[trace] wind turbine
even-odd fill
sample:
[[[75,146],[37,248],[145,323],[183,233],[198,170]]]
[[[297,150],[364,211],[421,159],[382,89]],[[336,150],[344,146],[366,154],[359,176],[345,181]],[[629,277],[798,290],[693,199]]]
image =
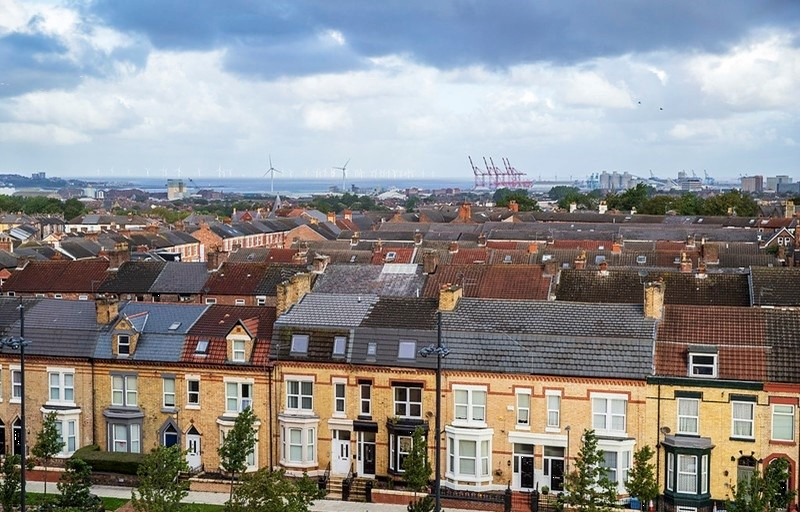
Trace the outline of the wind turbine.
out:
[[[274,168],[272,163],[271,160],[271,155],[269,155],[269,163],[270,167],[269,168],[264,174],[265,177],[269,173],[271,178],[270,183],[271,187],[270,192],[273,193],[274,191],[274,173],[282,173],[278,169]]]
[[[346,168],[349,163],[350,159],[349,157],[348,159],[342,167],[334,167],[334,169],[343,171],[342,172],[342,193],[346,192]]]

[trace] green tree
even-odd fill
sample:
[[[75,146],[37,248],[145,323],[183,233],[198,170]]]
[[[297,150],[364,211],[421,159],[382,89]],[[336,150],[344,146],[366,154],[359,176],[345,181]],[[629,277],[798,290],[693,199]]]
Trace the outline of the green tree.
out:
[[[403,462],[404,477],[409,488],[415,492],[424,490],[429,484],[432,473],[431,465],[427,455],[427,445],[423,427],[417,427],[414,432],[412,438],[412,446],[410,451]]]
[[[646,509],[649,502],[658,495],[658,484],[656,480],[655,469],[655,465],[651,463],[654,452],[650,446],[646,445],[634,452],[634,459],[633,464],[628,473],[628,479],[625,485],[629,494],[639,498],[641,508]]]
[[[417,500],[410,502],[407,508],[407,512],[434,512],[435,506],[435,498],[429,495],[426,495]]]
[[[642,183],[638,183],[635,187],[630,188],[619,194],[609,194],[606,199],[609,209],[617,209],[623,211],[629,211],[635,208],[639,212],[644,206],[646,201],[654,189]]]
[[[42,425],[42,429],[38,432],[36,442],[30,451],[33,455],[41,460],[45,469],[44,474],[44,494],[47,494],[47,475],[49,464],[54,456],[60,453],[65,444],[57,427],[57,412],[50,412],[45,417]]]
[[[98,498],[91,493],[91,469],[87,462],[81,459],[70,458],[66,462],[66,467],[57,485],[60,493],[58,503],[61,508],[65,508],[88,509],[97,506]]]
[[[179,509],[181,500],[188,495],[188,482],[179,478],[181,472],[188,472],[189,468],[184,454],[176,444],[170,447],[159,446],[144,457],[138,469],[139,486],[132,494],[132,502],[134,509],[138,512],[173,512]]]
[[[740,482],[734,487],[733,501],[728,503],[727,510],[734,512],[770,512],[778,510],[786,510],[794,496],[794,491],[790,490],[787,484],[789,477],[789,465],[787,459],[779,458],[767,465],[763,476],[757,471],[753,473],[751,477]]]
[[[242,474],[247,468],[247,460],[249,455],[254,449],[256,441],[256,432],[254,428],[257,418],[249,406],[238,415],[231,430],[227,432],[221,445],[218,449],[220,461],[225,470],[231,474],[231,480],[230,495],[232,500],[237,473]]]
[[[410,212],[417,208],[422,199],[418,196],[414,195],[409,197],[405,202],[404,207],[406,211]]]
[[[608,511],[614,506],[617,495],[615,483],[608,478],[607,471],[604,465],[604,456],[603,451],[598,449],[596,435],[594,430],[585,430],[582,437],[581,446],[572,471],[565,477],[565,494],[564,503],[581,511],[592,512]]]
[[[21,484],[20,457],[17,455],[8,455],[4,457],[0,466],[0,471],[3,477],[0,481],[0,506],[1,504],[4,512],[11,512],[20,501]]]
[[[570,195],[574,196],[580,194],[579,188],[571,186],[567,186],[560,185],[551,188],[547,195],[551,200],[558,201]]]
[[[63,209],[63,215],[65,220],[70,220],[83,214],[86,212],[86,209],[81,201],[75,198],[71,198],[64,202]]]
[[[725,216],[731,214],[744,217],[752,217],[756,215],[758,211],[758,206],[755,200],[737,190],[727,192],[715,195],[710,197],[705,200],[701,214],[706,215]]]
[[[495,191],[493,195],[493,200],[498,207],[507,207],[512,200],[516,202],[520,211],[539,211],[538,203],[528,195],[527,191],[523,189],[517,189],[513,190],[506,188],[500,188]]]
[[[299,479],[291,479],[286,477],[283,470],[271,471],[266,468],[262,468],[256,472],[245,476],[241,484],[237,486],[231,498],[224,507],[224,512],[308,512],[309,508],[313,501],[324,497],[326,491],[319,489],[318,482],[305,475]]]

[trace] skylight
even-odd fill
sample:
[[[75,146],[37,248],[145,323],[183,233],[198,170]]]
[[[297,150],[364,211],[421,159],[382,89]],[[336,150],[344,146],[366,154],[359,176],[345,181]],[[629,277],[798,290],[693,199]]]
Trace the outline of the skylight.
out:
[[[400,340],[398,348],[398,359],[415,359],[416,355],[416,341],[412,340]]]
[[[182,322],[173,322],[169,327],[169,329],[170,331],[174,331],[178,329],[180,327],[181,323]]]
[[[197,343],[195,351],[196,354],[207,354],[209,345],[209,340],[199,340]]]

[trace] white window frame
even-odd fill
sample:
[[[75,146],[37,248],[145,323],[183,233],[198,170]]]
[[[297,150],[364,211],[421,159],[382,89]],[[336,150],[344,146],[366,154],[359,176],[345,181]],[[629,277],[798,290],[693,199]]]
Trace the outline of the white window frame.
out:
[[[254,403],[254,379],[228,379],[224,379],[225,389],[225,408],[226,414],[230,414],[237,415],[248,407],[252,408]]]
[[[332,378],[333,400],[333,415],[339,417],[346,417],[346,404],[347,384],[347,380],[342,378]]]
[[[69,458],[77,449],[81,447],[79,443],[80,437],[80,413],[74,410],[68,411],[53,411],[49,409],[43,408],[41,410],[45,417],[52,412],[56,412],[57,415],[55,424],[59,435],[63,443],[61,450],[56,456],[60,458]]]
[[[118,407],[138,407],[138,376],[134,374],[111,374],[111,388],[112,394],[111,405]],[[114,398],[118,394],[121,400]]]
[[[454,409],[454,416],[453,425],[485,427],[486,423],[486,406],[488,395],[488,391],[487,386],[463,385],[453,385]],[[482,397],[482,403],[480,403]]]
[[[311,423],[311,424],[288,422],[281,425],[280,433],[281,437],[280,453],[281,465],[289,467],[311,467],[317,464],[317,455],[318,450],[317,441],[317,423]],[[298,434],[299,438],[293,436],[294,433]],[[299,452],[300,457],[296,457]]]
[[[246,340],[242,339],[232,339],[231,357],[233,362],[246,362]]]
[[[749,401],[741,401],[731,400],[731,438],[753,439],[755,436],[755,409],[756,403]],[[750,411],[749,418],[736,416],[736,412],[737,406],[748,406]],[[746,426],[749,425],[749,434],[741,434],[737,433],[737,426]]]
[[[235,299],[234,305],[237,306],[245,306],[245,299]]]
[[[286,410],[294,413],[313,414],[314,398],[314,378],[306,376],[287,376],[284,381],[286,392],[286,398],[285,402]]]
[[[626,490],[625,485],[632,462],[632,457],[635,447],[635,439],[612,439],[605,438],[598,439],[597,448],[605,454],[615,454],[614,459],[615,466],[612,468],[607,465],[607,459],[604,459],[602,466],[613,472],[613,480],[618,494],[626,494]],[[609,475],[610,480],[612,475]]]
[[[117,334],[116,338],[117,346],[117,355],[121,357],[126,357],[130,356],[131,352],[131,338],[129,334]],[[125,343],[123,343],[122,339],[126,339]],[[121,349],[125,346],[125,352]]]
[[[699,467],[700,462],[698,455],[684,454],[678,453],[676,460],[677,464],[676,471],[677,475],[676,488],[676,493],[684,494],[697,495],[698,491],[697,486]],[[693,464],[693,472],[691,469],[691,464]],[[690,482],[692,485],[685,485]],[[682,482],[682,475],[684,478]]]
[[[701,494],[708,494],[708,479],[709,459],[709,455],[704,453],[701,457],[701,479],[700,483],[701,489]]]
[[[19,365],[10,365],[11,387],[11,392],[10,403],[20,403],[22,395],[22,378],[21,369]]]
[[[675,469],[674,465],[675,461],[674,453],[669,452],[667,455],[667,476],[666,489],[673,492],[674,488],[675,475],[674,473]]]
[[[372,383],[360,382],[359,385],[359,416],[372,416]],[[365,391],[367,396],[365,398]]]
[[[530,429],[531,423],[531,414],[532,394],[530,389],[517,389],[515,394],[516,402],[516,416],[515,421],[518,428]]]
[[[175,376],[162,376],[162,407],[166,409],[175,409],[177,406],[177,397],[176,388],[177,384]]]
[[[340,357],[345,356],[346,352],[346,348],[347,336],[335,336],[334,339],[332,354],[335,357]]]
[[[110,440],[110,451],[124,453],[141,453],[141,446],[142,440],[141,436],[142,428],[142,423],[112,423],[108,424],[111,438]],[[118,427],[125,430],[125,438],[117,437],[118,431]],[[123,447],[126,449],[117,449]]]
[[[309,349],[310,337],[308,334],[294,334],[292,335],[290,351],[293,354],[307,354]]]
[[[48,404],[75,404],[75,373],[74,368],[59,368],[47,367],[48,381]]]
[[[628,396],[620,394],[591,393],[592,417],[592,427],[599,433],[606,435],[624,435],[627,430],[627,414]],[[614,410],[621,402],[623,410],[622,414]],[[615,420],[617,423],[621,420],[622,423],[621,428],[614,426]]]
[[[205,304],[208,305],[214,305],[217,303],[217,299],[215,298],[206,298],[205,300]]]
[[[423,406],[423,390],[420,385],[394,384],[392,388],[394,411],[394,416],[405,418],[422,418]],[[415,400],[412,394],[419,393],[419,400]],[[418,414],[414,414],[414,408],[418,409]]]
[[[267,301],[267,300],[266,296],[256,296],[256,305],[259,306],[265,306]]]
[[[718,362],[719,358],[717,353],[701,352],[689,352],[689,377],[700,378],[716,378],[718,375]],[[703,362],[697,361],[696,358],[710,358],[710,362],[705,361]]]
[[[470,488],[489,486],[492,480],[492,461],[493,429],[469,429],[447,426],[445,428],[447,436],[446,451],[446,471],[445,475],[448,480],[459,482],[469,482],[477,485],[468,487]],[[468,446],[475,446],[474,455],[464,452],[464,448]],[[473,468],[471,472],[466,470],[471,464]]]
[[[399,340],[398,347],[398,351],[397,356],[398,360],[416,360],[416,340]]]
[[[555,431],[560,430],[561,395],[561,391],[555,390],[547,390],[545,393],[547,417],[546,418],[546,430]]]
[[[261,422],[257,420],[254,424],[254,429],[256,432],[256,441],[251,452],[247,454],[246,461],[247,466],[245,472],[257,471],[258,467],[259,437],[257,432],[260,427]],[[217,420],[219,426],[220,436],[220,447],[224,441],[225,437],[233,427],[233,422]]]
[[[199,409],[201,402],[201,379],[199,375],[188,375],[185,377],[187,394],[186,407],[188,409]],[[197,388],[195,392],[191,388],[192,383],[197,383]]]
[[[677,434],[699,435],[699,421],[700,399],[689,397],[676,397],[677,417]],[[694,410],[687,411],[686,407],[693,406]],[[694,426],[693,430],[690,425]]]
[[[780,441],[786,441],[790,442],[794,441],[795,433],[794,435],[795,429],[794,425],[795,419],[795,406],[792,404],[772,404],[772,417],[771,440]],[[790,435],[787,437],[781,437],[776,434],[776,418],[781,418],[785,421],[788,420],[789,424]]]

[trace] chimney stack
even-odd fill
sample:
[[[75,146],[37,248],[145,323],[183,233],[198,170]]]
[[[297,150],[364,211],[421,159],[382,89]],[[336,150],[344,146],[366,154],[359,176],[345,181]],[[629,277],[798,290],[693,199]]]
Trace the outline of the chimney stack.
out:
[[[519,212],[519,207],[518,203],[514,200],[510,200],[508,204],[508,206],[509,210],[515,213]]]
[[[448,249],[448,253],[454,254],[458,252],[459,248],[458,242],[453,241],[455,242],[450,242]]]
[[[437,251],[433,250],[428,250],[423,255],[423,274],[432,274],[436,272],[438,265],[439,256]]]
[[[446,284],[440,289],[439,302],[439,311],[453,311],[461,297],[463,292],[462,287],[457,285]]]
[[[786,201],[785,208],[785,217],[788,218],[792,218],[795,216],[796,210],[795,205],[793,200],[789,199]]]
[[[692,260],[688,256],[686,252],[681,252],[680,269],[681,273],[692,273]]]
[[[607,261],[603,260],[599,265],[599,274],[602,276],[607,276],[609,272],[608,271],[608,265]]]
[[[291,277],[290,279],[278,284],[276,290],[276,318],[285,313],[295,304],[300,301],[305,294],[310,292],[311,284],[311,274],[307,273],[300,273]]]
[[[95,301],[96,307],[96,320],[98,324],[107,324],[109,323],[118,316],[118,300],[111,298],[99,298]]]
[[[423,235],[421,232],[417,231],[414,234],[414,244],[418,246],[422,244],[423,239]]]
[[[663,281],[659,280],[660,281],[644,283],[644,316],[647,318],[651,318],[659,321],[663,315],[664,300],[665,292],[665,285]]]
[[[538,253],[538,244],[534,243],[529,243],[528,248],[527,250],[528,254],[534,254]]]
[[[314,257],[312,264],[313,272],[317,274],[324,273],[330,261],[330,257],[326,255],[319,255],[319,254]]]
[[[327,215],[327,221],[330,223],[335,223],[336,221],[336,213],[334,212],[328,212]]]
[[[695,278],[699,279],[703,279],[707,278],[706,269],[706,265],[704,261],[700,260],[698,263],[698,266],[697,271],[695,275]]]
[[[585,269],[586,267],[586,258],[587,258],[585,250],[581,250],[581,251],[578,256],[574,261],[574,268],[580,270]]]
[[[352,210],[346,209],[343,212],[343,214],[344,220],[348,221],[352,221]]]
[[[352,234],[350,243],[351,247],[357,246],[359,243],[360,237],[360,233],[356,231]]]
[[[477,242],[479,247],[486,247],[487,243],[487,239],[485,233],[480,233]]]
[[[471,209],[471,203],[465,202],[460,205],[458,217],[461,222],[472,222]]]

